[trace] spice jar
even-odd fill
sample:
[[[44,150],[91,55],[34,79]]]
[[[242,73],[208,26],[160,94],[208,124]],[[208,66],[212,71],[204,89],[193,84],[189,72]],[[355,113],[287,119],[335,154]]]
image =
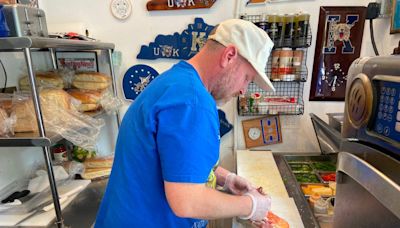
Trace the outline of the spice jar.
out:
[[[57,162],[61,162],[66,161],[68,160],[66,147],[65,146],[61,144],[58,144],[54,146],[52,151],[54,156],[54,160]]]

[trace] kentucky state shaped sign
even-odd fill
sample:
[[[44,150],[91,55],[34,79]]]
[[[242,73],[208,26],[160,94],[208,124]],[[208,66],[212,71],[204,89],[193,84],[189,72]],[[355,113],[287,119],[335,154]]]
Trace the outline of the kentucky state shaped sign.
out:
[[[147,9],[148,11],[161,10],[171,10],[190,9],[207,8],[211,8],[215,2],[217,0],[152,0],[147,3]]]
[[[160,58],[182,59],[187,60],[194,56],[204,45],[207,40],[209,33],[213,30],[214,26],[206,24],[202,18],[195,18],[194,24],[189,24],[187,29],[180,34],[175,32],[173,35],[158,35],[153,43],[152,41],[148,46],[142,45],[140,52],[137,56],[138,59],[148,59],[152,60]]]

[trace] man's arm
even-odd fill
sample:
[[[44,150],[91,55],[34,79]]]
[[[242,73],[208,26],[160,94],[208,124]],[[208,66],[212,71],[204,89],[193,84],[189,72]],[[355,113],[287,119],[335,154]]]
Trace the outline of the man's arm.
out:
[[[231,217],[240,216],[245,217],[251,214],[253,205],[251,197],[247,196],[237,196],[223,193],[207,187],[203,184],[199,184],[177,183],[164,181],[166,196],[169,204],[174,213],[178,216],[187,218],[210,219],[226,218]]]

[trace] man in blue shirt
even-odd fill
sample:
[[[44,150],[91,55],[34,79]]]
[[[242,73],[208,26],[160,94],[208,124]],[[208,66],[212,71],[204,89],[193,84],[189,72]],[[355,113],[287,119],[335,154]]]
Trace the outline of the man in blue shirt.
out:
[[[262,194],[246,180],[218,166],[220,141],[217,103],[224,103],[241,92],[245,92],[249,82],[254,81],[264,90],[274,90],[265,73],[265,67],[273,45],[267,34],[250,22],[237,19],[231,19],[221,23],[211,32],[209,39],[199,53],[187,62],[181,61],[155,79],[136,99],[125,114],[119,132],[114,163],[105,195],[98,213],[95,227],[206,227],[207,220],[239,216],[241,218],[259,222],[263,220],[270,207],[270,198]],[[215,190],[216,185],[223,186],[226,192]]]

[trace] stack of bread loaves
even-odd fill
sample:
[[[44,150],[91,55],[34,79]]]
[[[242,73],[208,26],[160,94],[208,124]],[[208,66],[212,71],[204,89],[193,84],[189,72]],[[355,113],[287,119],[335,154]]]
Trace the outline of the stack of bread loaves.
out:
[[[68,91],[70,95],[81,102],[81,103],[77,109],[84,112],[87,111],[92,111],[97,110],[100,106],[100,100],[103,93],[111,84],[111,78],[103,73],[95,72],[80,72],[75,74],[74,80],[72,81],[72,85],[75,89]]]

